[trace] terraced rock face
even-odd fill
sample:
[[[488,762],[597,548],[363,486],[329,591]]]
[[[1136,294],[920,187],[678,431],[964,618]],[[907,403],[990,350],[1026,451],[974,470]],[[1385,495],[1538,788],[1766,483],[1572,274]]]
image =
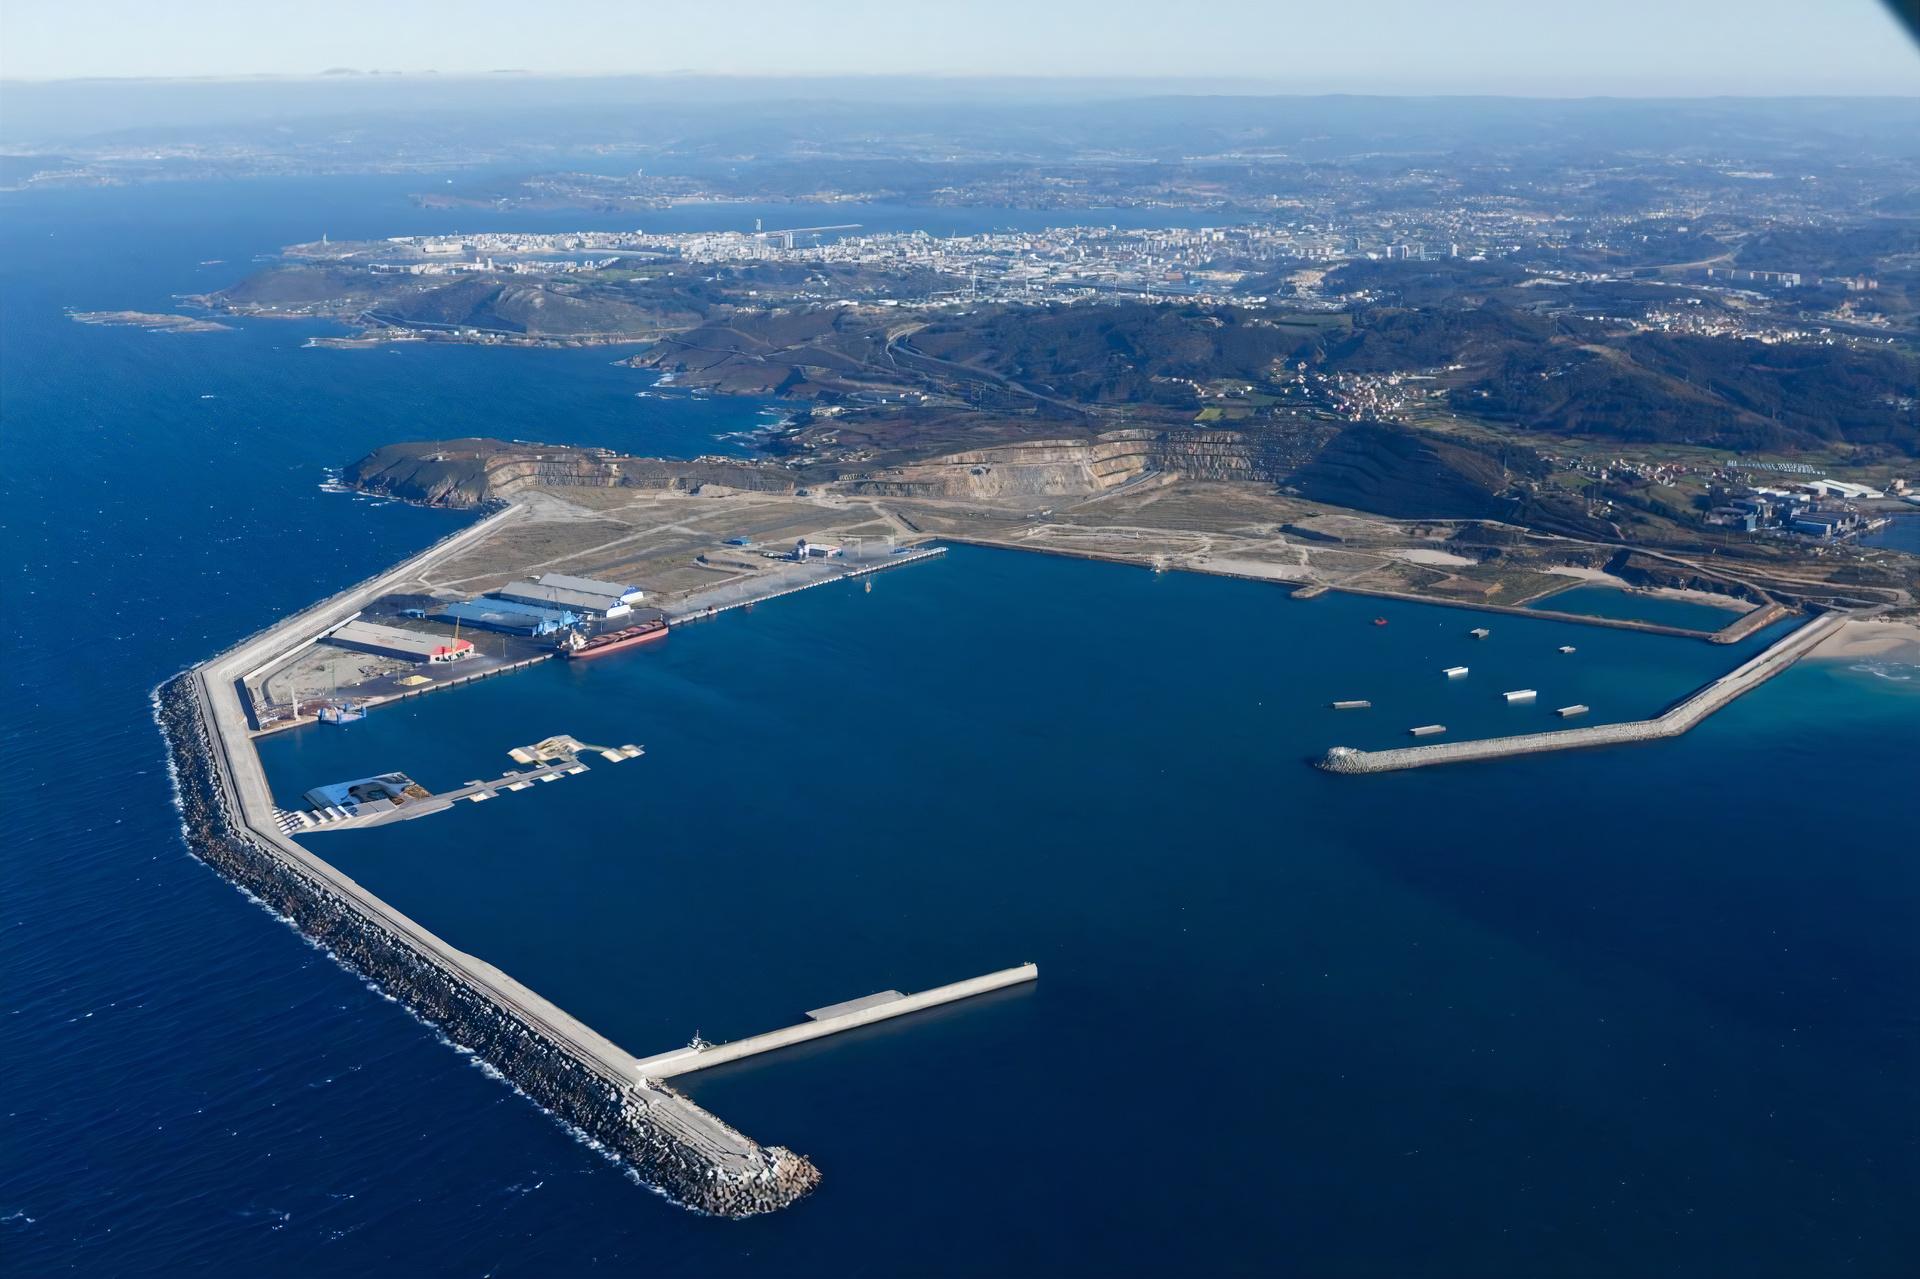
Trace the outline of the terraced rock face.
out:
[[[531,447],[484,439],[389,445],[352,464],[342,475],[345,483],[364,491],[438,507],[471,508],[502,500],[528,487],[623,487],[687,491],[708,484],[749,491],[791,493],[797,485],[792,471],[778,466],[712,461],[677,462],[659,459],[622,457],[603,450]]]

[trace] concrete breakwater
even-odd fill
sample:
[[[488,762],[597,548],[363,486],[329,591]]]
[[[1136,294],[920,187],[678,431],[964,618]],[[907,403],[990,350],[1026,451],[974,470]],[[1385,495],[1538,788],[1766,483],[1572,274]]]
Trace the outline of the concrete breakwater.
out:
[[[158,720],[169,745],[185,837],[194,854],[284,918],[334,957],[497,1070],[555,1117],[598,1142],[671,1199],[695,1210],[732,1218],[778,1210],[808,1193],[820,1179],[812,1163],[784,1147],[762,1147],[673,1090],[635,1074],[631,1058],[501,972],[451,947],[290,842],[249,825],[228,766],[229,755],[211,718],[207,688],[198,669],[173,678],[157,693]]]
[[[1386,772],[1449,763],[1492,759],[1525,754],[1637,742],[1675,736],[1685,732],[1722,707],[1786,669],[1844,623],[1844,615],[1825,614],[1800,627],[1746,663],[1693,692],[1653,719],[1487,739],[1374,751],[1335,746],[1316,765],[1332,773],[1353,774]]]

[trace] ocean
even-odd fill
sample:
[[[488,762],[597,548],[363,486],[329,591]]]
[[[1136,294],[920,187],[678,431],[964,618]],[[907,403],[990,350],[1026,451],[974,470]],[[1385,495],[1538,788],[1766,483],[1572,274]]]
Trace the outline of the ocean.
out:
[[[585,665],[556,664],[383,710],[354,728],[270,738],[263,752],[282,791],[395,766],[440,785],[508,768],[506,748],[555,732],[648,746],[646,758],[391,829],[317,837],[313,848],[639,1053],[777,1027],[826,1002],[1037,961],[1037,985],[692,1077],[687,1090],[745,1133],[807,1153],[826,1174],[820,1192],[787,1212],[736,1224],[669,1206],[185,854],[148,698],[158,681],[280,615],[402,558],[469,517],[320,492],[325,471],[392,440],[489,434],[691,455],[761,421],[757,402],[637,399],[647,381],[608,351],[300,350],[317,325],[264,321],[191,337],[71,324],[62,308],[168,310],[170,295],[219,287],[280,243],[483,225],[408,205],[409,180],[382,177],[0,196],[0,497],[9,580],[0,888],[7,1124],[0,1142],[0,1259],[11,1273],[478,1274],[1898,1274],[1920,1262],[1916,1107],[1920,877],[1910,853],[1920,688],[1842,663],[1803,663],[1678,741],[1368,778],[1325,776],[1305,762],[1330,744],[1388,745],[1416,721],[1487,733],[1583,700],[1602,718],[1645,715],[1747,651],[1503,614],[1475,644],[1472,613],[980,549],[680,629],[663,645]],[[732,206],[644,218],[644,226],[811,223],[797,211]],[[613,225],[587,215],[539,214],[494,225]],[[1535,708],[1506,707],[1498,690],[1538,686]]]

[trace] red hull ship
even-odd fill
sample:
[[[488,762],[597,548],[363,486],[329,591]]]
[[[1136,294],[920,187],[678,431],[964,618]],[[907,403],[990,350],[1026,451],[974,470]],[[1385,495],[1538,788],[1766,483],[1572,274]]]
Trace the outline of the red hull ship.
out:
[[[630,626],[617,631],[584,639],[574,632],[559,647],[561,654],[569,659],[596,657],[666,637],[669,629],[668,623],[662,619]]]

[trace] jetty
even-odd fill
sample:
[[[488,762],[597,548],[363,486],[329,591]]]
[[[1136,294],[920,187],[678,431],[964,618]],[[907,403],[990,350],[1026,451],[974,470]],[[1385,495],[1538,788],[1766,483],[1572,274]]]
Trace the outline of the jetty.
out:
[[[1024,983],[1035,981],[1039,973],[1035,964],[1029,963],[912,994],[889,990],[806,1012],[807,1022],[727,1043],[710,1044],[697,1038],[686,1047],[649,1057],[635,1063],[635,1071],[646,1079],[659,1080],[682,1075]]]
[[[1660,739],[1685,733],[1716,711],[1785,670],[1838,629],[1846,621],[1843,613],[1826,613],[1801,626],[1731,672],[1690,693],[1653,719],[1459,742],[1370,751],[1334,746],[1316,765],[1324,771],[1345,774],[1379,773],[1444,764]]]

